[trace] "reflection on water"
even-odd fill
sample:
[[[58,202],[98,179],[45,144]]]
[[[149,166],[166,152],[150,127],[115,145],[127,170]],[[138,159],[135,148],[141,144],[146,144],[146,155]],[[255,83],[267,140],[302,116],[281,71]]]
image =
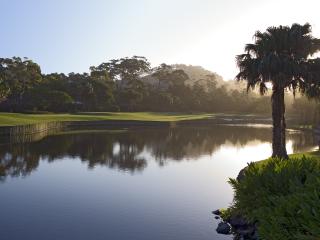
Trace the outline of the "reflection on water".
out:
[[[224,126],[222,125],[215,128],[192,128],[188,127],[178,128],[159,128],[109,132],[86,132],[81,134],[81,132],[51,136],[39,141],[31,143],[6,145],[0,146],[0,175],[3,177],[8,176],[24,176],[30,173],[37,168],[41,159],[50,162],[66,157],[74,158],[79,157],[81,161],[86,162],[89,168],[93,168],[98,165],[110,167],[108,168],[132,172],[142,171],[148,164],[146,156],[151,156],[160,166],[164,166],[167,162],[188,159],[197,160],[200,156],[207,155],[211,155],[223,146],[226,152],[233,151],[230,148],[247,146],[245,154],[258,160],[264,158],[263,152],[269,154],[270,150],[270,144],[271,132],[269,128],[259,128],[240,126]],[[308,134],[297,131],[288,131],[288,152],[299,152],[311,149],[314,144],[312,137]]]
[[[230,236],[220,236],[215,234],[215,222],[210,214],[210,210],[228,205],[232,199],[232,191],[226,182],[229,177],[234,177],[247,162],[267,158],[271,153],[271,129],[262,127],[228,126],[221,125],[213,128],[197,127],[131,129],[127,131],[73,133],[50,136],[36,142],[21,144],[8,144],[0,146],[0,175],[2,182],[0,186],[0,203],[3,207],[1,223],[1,239],[119,239],[221,239],[231,239]],[[312,136],[308,133],[288,131],[288,153],[308,150],[314,147]]]

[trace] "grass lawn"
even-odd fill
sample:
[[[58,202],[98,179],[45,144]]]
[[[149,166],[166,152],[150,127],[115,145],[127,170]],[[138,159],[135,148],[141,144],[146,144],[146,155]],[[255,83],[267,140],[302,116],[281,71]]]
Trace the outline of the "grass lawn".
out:
[[[289,158],[291,159],[295,158],[293,159],[300,159],[304,156],[306,157],[310,157],[316,160],[319,160],[320,162],[320,151],[316,150],[318,151],[305,152],[299,153],[289,154]],[[273,158],[269,158],[267,159],[266,159],[254,162],[257,164],[265,164],[270,160]]]
[[[31,124],[43,122],[58,121],[77,121],[118,120],[125,120],[148,121],[159,121],[168,122],[173,121],[194,120],[212,118],[215,114],[205,114],[197,113],[193,114],[175,113],[165,113],[143,112],[101,112],[97,113],[92,112],[88,113],[66,114],[33,114],[11,113],[0,113],[0,126],[11,126]]]
[[[320,161],[320,151],[313,151],[309,152],[305,152],[299,153],[289,154],[289,159],[300,159],[304,156],[308,158],[311,158],[315,160]],[[270,158],[253,162],[256,166],[261,167],[263,167],[268,164],[269,161],[273,161],[272,160],[271,156]],[[247,166],[246,169],[248,168]]]
[[[290,154],[289,157],[292,158],[301,158],[303,155],[307,157],[312,157],[318,160],[320,160],[320,151],[311,151],[313,152],[308,152],[300,153]]]

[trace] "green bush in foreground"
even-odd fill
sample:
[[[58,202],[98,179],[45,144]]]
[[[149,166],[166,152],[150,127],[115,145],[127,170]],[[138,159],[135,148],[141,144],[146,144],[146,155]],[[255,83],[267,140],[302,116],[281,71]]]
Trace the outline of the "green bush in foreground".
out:
[[[229,210],[235,213],[239,213],[252,223],[258,222],[258,231],[261,239],[268,240],[273,239],[290,240],[297,239],[301,240],[305,239],[312,240],[320,239],[320,161],[314,158],[304,156],[300,158],[293,158],[288,160],[276,159],[271,159],[262,163],[252,163],[248,166],[244,177],[240,182],[234,179],[230,179],[229,182],[234,189],[235,193],[233,206]]]

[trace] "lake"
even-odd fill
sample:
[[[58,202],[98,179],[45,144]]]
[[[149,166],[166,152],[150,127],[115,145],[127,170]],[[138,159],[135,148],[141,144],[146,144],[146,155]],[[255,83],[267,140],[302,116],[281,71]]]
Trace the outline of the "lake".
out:
[[[1,240],[72,240],[92,239],[97,240],[192,240],[232,239],[232,236],[218,235],[215,231],[218,222],[211,213],[212,210],[226,207],[232,202],[233,192],[227,181],[229,177],[236,177],[239,171],[249,162],[264,159],[271,155],[271,128],[267,126],[230,126],[218,125],[213,127],[139,128],[121,130],[89,131],[81,131],[58,134],[30,143],[0,145],[0,194],[1,216],[0,220]],[[287,148],[289,153],[312,150],[315,146],[311,133],[291,130],[287,132]]]

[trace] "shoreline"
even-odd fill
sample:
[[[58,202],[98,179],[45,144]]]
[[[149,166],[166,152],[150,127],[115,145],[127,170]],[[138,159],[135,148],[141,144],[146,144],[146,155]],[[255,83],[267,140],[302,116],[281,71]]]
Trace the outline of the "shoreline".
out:
[[[41,139],[47,136],[62,132],[85,129],[102,130],[120,128],[151,127],[168,127],[172,128],[182,126],[192,126],[197,127],[206,126],[229,125],[255,127],[272,127],[272,120],[263,115],[258,116],[256,115],[225,114],[181,113],[154,113],[150,112],[116,113],[101,112],[101,113],[58,114],[30,114],[0,113],[0,143],[16,143],[36,141]],[[308,130],[300,125],[290,124],[294,130]],[[14,119],[12,123],[8,120]]]
[[[60,132],[64,132],[72,130],[88,129],[99,130],[119,128],[150,127],[167,127],[172,128],[182,126],[198,126],[196,127],[206,126],[229,125],[248,126],[256,124],[259,125],[266,125],[270,123],[261,123],[261,121],[248,121],[245,119],[239,119],[241,120],[231,122],[227,120],[219,118],[215,118],[213,119],[195,119],[189,120],[167,121],[136,120],[103,120],[75,121],[54,121],[12,126],[0,126],[0,143],[7,142],[14,143],[36,141],[34,140],[39,140],[47,136]]]

